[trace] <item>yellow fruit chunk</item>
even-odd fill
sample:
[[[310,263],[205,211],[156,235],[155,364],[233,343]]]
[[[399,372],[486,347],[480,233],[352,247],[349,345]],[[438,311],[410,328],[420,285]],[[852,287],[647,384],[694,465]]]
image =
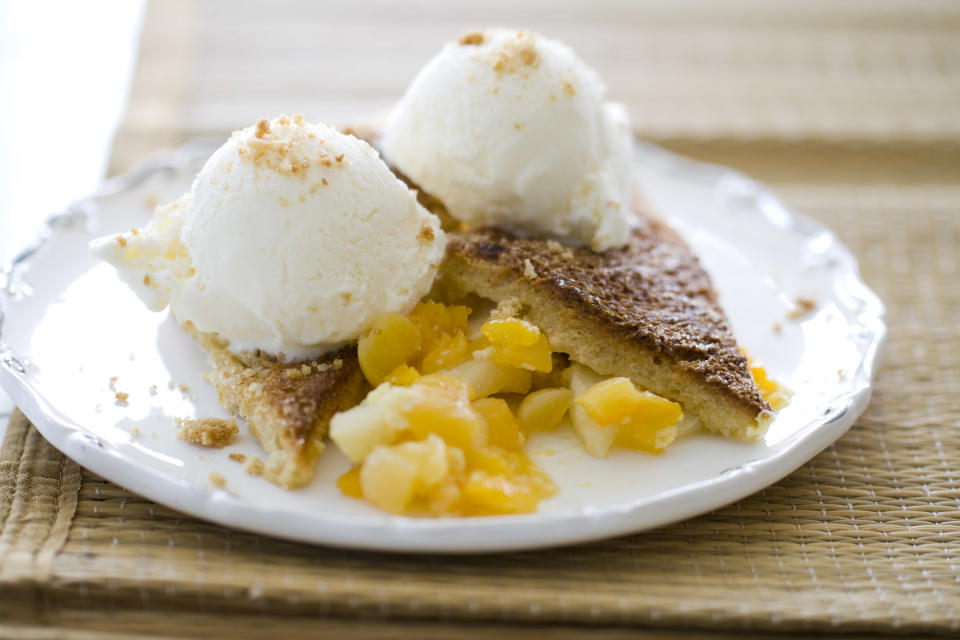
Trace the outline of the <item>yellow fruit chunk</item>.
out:
[[[408,386],[420,378],[420,373],[414,368],[406,364],[402,364],[397,367],[385,378],[384,382],[400,386]]]
[[[467,463],[470,470],[481,470],[493,475],[511,475],[521,472],[522,465],[519,459],[521,454],[495,447],[487,446],[469,452]]]
[[[614,443],[625,448],[640,450],[652,454],[658,455],[676,439],[678,431],[676,424],[661,427],[657,427],[642,420],[632,420],[624,425],[620,425]]]
[[[748,359],[749,369],[761,394],[768,402],[774,410],[779,410],[786,406],[789,402],[790,392],[769,377],[765,369],[761,366],[755,364]]]
[[[355,498],[363,498],[363,493],[360,482],[360,466],[355,466],[341,476],[337,481],[337,487],[347,496]]]
[[[467,306],[448,306],[434,301],[426,301],[418,304],[408,316],[411,321],[418,329],[422,338],[422,348],[425,353],[432,349],[435,341],[445,334],[453,334],[458,330],[466,330],[468,317],[471,311]]]
[[[420,350],[421,343],[420,332],[410,319],[398,314],[391,314],[378,319],[368,334],[358,341],[358,354],[361,368],[367,380],[375,386],[383,382],[392,371],[406,362]]]
[[[406,387],[395,387],[391,385],[383,385],[372,391],[362,403],[348,410],[334,415],[330,423],[330,438],[353,463],[360,463],[377,445],[392,444],[407,425],[403,412],[406,407],[419,401],[417,394]]]
[[[378,446],[367,456],[360,470],[360,483],[364,499],[381,509],[393,513],[402,514],[413,497],[418,471],[416,462],[402,455],[391,447]]]
[[[519,424],[510,409],[506,401],[500,398],[483,398],[473,401],[472,406],[484,419],[487,425],[488,443],[494,446],[510,450],[519,450],[523,443],[523,436],[520,431]]]
[[[677,435],[677,424],[683,416],[680,405],[648,392],[640,392],[628,378],[614,378],[598,381],[595,373],[579,365],[573,376],[574,391],[579,393],[575,398],[571,418],[589,454],[604,457],[612,444],[658,454],[674,441]],[[593,382],[586,389],[581,391],[587,382]]]
[[[438,516],[459,514],[460,509],[459,504],[461,496],[461,488],[457,477],[448,476],[440,482],[427,489],[420,500],[411,506],[428,515],[436,517]]]
[[[497,393],[527,393],[531,386],[532,375],[530,371],[497,363],[493,359],[468,360],[445,372],[447,374],[465,382],[468,386],[470,399],[482,398]]]
[[[427,374],[454,367],[467,359],[470,353],[468,340],[462,330],[456,330],[455,334],[443,334],[433,341],[429,351],[426,351],[423,357],[421,367],[422,371]]]
[[[426,490],[444,479],[450,470],[445,443],[436,436],[432,435],[422,442],[407,442],[391,446],[377,446],[364,461],[360,471],[360,485],[364,498],[376,506],[393,513],[403,513],[417,494],[423,494]]]
[[[435,374],[421,377],[410,389],[423,389],[421,401],[408,408],[405,414],[409,429],[415,439],[424,439],[430,434],[435,434],[443,439],[448,445],[459,448],[469,450],[484,446],[487,441],[487,430],[485,420],[473,410],[469,402],[469,389],[463,381],[444,374]]]
[[[493,346],[489,339],[481,334],[480,336],[469,341],[468,350],[472,355],[476,351],[488,349]]]
[[[494,345],[505,345],[529,347],[537,343],[541,335],[539,328],[529,322],[516,318],[498,318],[487,321],[480,330]]]
[[[571,402],[569,411],[572,424],[576,433],[588,454],[592,456],[601,458],[606,456],[616,436],[616,430],[612,427],[599,425],[578,402]],[[603,378],[586,366],[575,363],[570,367],[571,375],[570,385],[573,397],[579,397],[592,387],[601,382]]]
[[[517,412],[517,417],[524,433],[529,433],[535,431],[549,431],[555,428],[569,408],[571,393],[569,389],[559,388],[546,388],[534,392],[526,396],[519,405]]]
[[[464,511],[471,515],[482,515],[500,513],[528,513],[536,510],[540,498],[531,486],[513,481],[502,475],[492,475],[482,471],[474,471],[470,475],[462,490],[461,499],[464,504]]]
[[[584,408],[593,420],[602,425],[617,424],[622,422],[635,413],[643,397],[630,380],[624,377],[617,377],[607,379],[593,385],[583,393],[575,398],[575,402]]]
[[[682,416],[682,411],[679,405],[655,395],[647,393],[635,412],[625,423],[619,424],[615,444],[626,448],[637,449],[650,453],[659,454],[677,438],[677,424]]]
[[[550,372],[552,368],[552,352],[546,338],[535,325],[517,318],[499,318],[488,321],[481,328],[481,332],[492,342],[494,349],[494,360],[501,364],[523,368],[531,371]]]

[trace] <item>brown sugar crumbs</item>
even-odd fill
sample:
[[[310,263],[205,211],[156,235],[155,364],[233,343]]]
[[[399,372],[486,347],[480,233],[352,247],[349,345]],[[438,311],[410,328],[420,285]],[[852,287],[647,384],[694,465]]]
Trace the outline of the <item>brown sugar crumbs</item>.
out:
[[[240,463],[244,463],[247,459],[245,455],[241,453],[229,453],[228,458],[236,462]]]
[[[202,418],[200,419],[186,419],[182,421],[181,427],[176,433],[177,437],[189,443],[201,446],[216,448],[221,448],[229,444],[238,433],[239,429],[234,419],[210,418]]]
[[[425,242],[430,242],[434,240],[435,236],[434,232],[432,228],[428,226],[422,226],[418,235],[418,239]]]
[[[225,487],[227,483],[226,479],[222,474],[215,472],[210,472],[208,475],[208,479],[209,483],[215,487],[220,488]]]
[[[255,456],[246,463],[244,469],[247,473],[254,476],[259,476],[263,474],[264,470],[264,463],[259,457]]]
[[[478,32],[468,32],[461,37],[458,44],[465,45],[479,45],[483,44],[484,40],[483,34]]]
[[[536,68],[539,64],[539,57],[533,45],[534,38],[531,34],[524,32],[518,32],[516,40],[511,41],[503,46],[492,52],[493,60],[492,69],[496,72],[502,74],[519,72],[528,68]]]
[[[574,259],[574,251],[568,247],[566,247],[554,240],[547,240],[547,248],[552,252],[558,254],[565,259],[570,260]]]
[[[537,279],[538,275],[533,265],[529,259],[525,257],[524,262],[524,269],[523,274],[526,279],[532,280]]]
[[[265,167],[283,175],[304,176],[313,162],[317,161],[314,150],[301,148],[297,140],[317,138],[314,134],[305,129],[302,115],[296,115],[292,120],[284,115],[276,119],[277,128],[272,128],[269,121],[261,120],[257,123],[253,138],[242,142],[238,149],[238,154],[244,159],[259,167]],[[325,153],[318,162],[327,166],[332,166]]]
[[[807,298],[798,298],[795,302],[795,308],[788,313],[788,318],[792,320],[800,318],[804,316],[816,308],[817,305],[815,301]]]

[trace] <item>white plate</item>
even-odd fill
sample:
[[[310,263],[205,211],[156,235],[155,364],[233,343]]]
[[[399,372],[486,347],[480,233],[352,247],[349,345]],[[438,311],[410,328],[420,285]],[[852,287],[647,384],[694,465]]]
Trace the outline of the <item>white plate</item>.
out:
[[[359,501],[342,496],[333,483],[348,465],[333,445],[324,452],[315,481],[307,488],[289,493],[245,472],[227,453],[259,454],[259,446],[246,433],[239,444],[222,450],[200,449],[174,438],[174,417],[225,415],[211,386],[203,380],[205,357],[166,313],[150,313],[115,276],[111,268],[91,259],[86,245],[91,238],[146,223],[153,203],[172,199],[184,192],[213,145],[201,140],[105,184],[102,192],[50,220],[42,239],[0,274],[0,383],[50,443],[85,467],[141,495],[185,513],[233,527],[294,540],[338,546],[408,552],[483,552],[547,547],[637,532],[701,514],[745,497],[784,477],[841,436],[867,406],[878,351],[885,335],[882,303],[860,281],[855,260],[828,230],[789,213],[763,188],[730,170],[696,163],[647,145],[637,147],[638,176],[653,206],[684,235],[712,276],[742,346],[796,393],[760,443],[749,445],[702,434],[678,442],[659,457],[618,450],[602,461],[587,456],[569,430],[532,437],[527,450],[561,487],[558,495],[542,504],[537,514],[461,519],[416,519],[386,515]],[[816,309],[799,319],[787,318],[799,297],[816,301]],[[115,375],[115,389],[129,394],[128,406],[118,406],[109,379]],[[225,489],[215,489],[207,479],[212,470],[228,479]]]

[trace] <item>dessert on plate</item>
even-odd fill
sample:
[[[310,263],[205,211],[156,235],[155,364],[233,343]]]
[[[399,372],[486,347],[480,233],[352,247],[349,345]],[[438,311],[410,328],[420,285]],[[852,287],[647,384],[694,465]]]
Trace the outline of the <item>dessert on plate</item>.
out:
[[[267,478],[289,489],[308,483],[327,434],[355,466],[338,483],[342,491],[392,513],[413,515],[483,515],[530,512],[557,487],[524,453],[524,442],[534,432],[572,426],[589,455],[604,457],[614,446],[660,454],[676,439],[699,428],[746,441],[760,438],[785,393],[740,351],[705,271],[677,233],[641,209],[632,179],[632,138],[625,108],[606,101],[604,83],[568,46],[529,32],[490,28],[450,43],[418,73],[401,100],[379,124],[340,131],[282,116],[236,133],[208,160],[187,196],[161,209],[147,228],[102,239],[93,246],[153,310],[168,306],[208,354],[214,369],[210,376],[226,409],[242,417],[268,453]]]
[[[356,340],[381,314],[408,312],[430,288],[443,254],[444,236],[436,217],[419,205],[408,187],[395,177],[367,144],[326,126],[282,116],[235,133],[204,165],[188,193],[173,204],[158,208],[156,217],[144,228],[101,239],[94,244],[94,253],[117,267],[119,276],[155,311],[169,306],[177,320],[198,339],[215,367],[210,377],[227,409],[242,416],[267,453],[265,477],[290,489],[309,482],[331,415],[360,401],[367,388],[356,359]]]

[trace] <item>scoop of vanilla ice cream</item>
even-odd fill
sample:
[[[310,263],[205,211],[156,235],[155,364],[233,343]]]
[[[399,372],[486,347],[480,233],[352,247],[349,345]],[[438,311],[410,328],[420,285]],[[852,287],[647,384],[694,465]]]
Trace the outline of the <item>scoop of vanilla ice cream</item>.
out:
[[[121,276],[153,311],[170,305],[178,320],[192,322],[200,331],[220,334],[234,351],[262,351],[291,358],[311,357],[359,337],[382,314],[409,311],[430,288],[443,255],[444,237],[437,218],[418,203],[414,193],[395,176],[368,144],[329,127],[283,116],[237,132],[209,158],[187,194],[174,204],[159,208],[156,217],[143,229],[94,241],[93,253],[115,266]]]
[[[565,45],[529,32],[499,29],[464,35],[458,43],[450,43],[421,70],[387,118],[380,141],[385,158],[427,192],[441,200],[454,218],[475,226],[498,226],[521,232],[550,235],[601,250],[625,244],[630,234],[631,168],[632,138],[627,113],[621,104],[604,102],[606,89],[600,78]]]

